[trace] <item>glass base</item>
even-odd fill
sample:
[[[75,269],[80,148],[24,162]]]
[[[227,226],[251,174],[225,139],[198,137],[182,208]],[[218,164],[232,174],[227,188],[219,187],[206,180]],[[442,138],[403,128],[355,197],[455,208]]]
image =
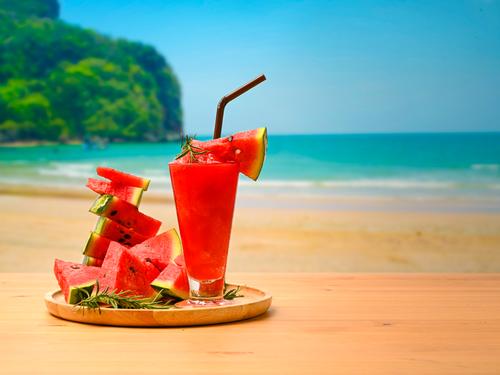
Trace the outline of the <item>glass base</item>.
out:
[[[190,290],[190,301],[207,302],[219,300],[223,300],[224,288],[224,278],[217,279],[213,280],[197,280],[189,276],[188,277],[189,284]]]
[[[229,300],[226,300],[222,298],[223,299],[208,300],[204,300],[194,299],[184,300],[175,304],[175,306],[179,307],[180,308],[202,308],[222,306],[230,305],[234,304],[234,302]]]

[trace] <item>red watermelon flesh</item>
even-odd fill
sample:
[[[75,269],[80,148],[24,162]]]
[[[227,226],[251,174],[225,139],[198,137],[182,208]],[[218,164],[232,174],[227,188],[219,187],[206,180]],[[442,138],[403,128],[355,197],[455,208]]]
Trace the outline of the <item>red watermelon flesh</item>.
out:
[[[139,258],[144,261],[151,262],[160,272],[175,258],[182,254],[182,249],[181,242],[176,230],[174,228],[149,239],[131,248],[130,251]]]
[[[156,290],[174,297],[185,299],[189,299],[189,285],[186,271],[184,267],[179,265],[174,262],[170,262],[165,268],[151,284],[152,287]]]
[[[89,211],[100,216],[106,217],[145,236],[150,237],[155,236],[161,226],[161,222],[153,218],[138,211],[137,207],[112,195],[106,194],[99,197],[92,206]]]
[[[238,162],[240,172],[253,179],[257,180],[264,163],[267,145],[267,131],[265,127],[237,133],[227,137],[204,141],[192,140],[191,144],[199,149],[199,151],[209,151],[196,155],[197,161],[201,163],[222,162]],[[185,164],[191,162],[189,153],[185,155],[177,161]]]
[[[185,262],[184,257],[182,254],[178,256],[173,260],[174,262],[175,263],[180,266],[185,267]]]
[[[133,295],[137,295],[147,297],[155,293],[150,285],[151,281],[157,277],[160,272],[152,264],[142,261],[134,255],[126,248],[115,242],[112,242],[109,247],[106,256],[102,265],[102,275],[99,281],[101,290],[106,290],[118,292],[126,291]]]
[[[97,167],[96,171],[99,176],[106,178],[116,183],[128,186],[142,188],[140,189],[147,190],[150,183],[149,179],[139,177],[134,175],[119,171],[115,169],[107,167]]]
[[[125,246],[130,247],[143,242],[149,237],[136,232],[132,229],[119,224],[112,220],[105,217],[100,217],[98,220],[94,230],[94,232],[100,235],[120,243]]]
[[[97,267],[93,267],[71,262],[67,262],[57,259],[56,258],[54,265],[54,272],[59,285],[65,297],[66,302],[73,304],[77,303],[86,296],[78,289],[84,289],[90,294],[100,276],[101,269]]]
[[[92,178],[88,178],[87,187],[99,194],[110,194],[115,196],[121,199],[134,205],[135,206],[139,206],[142,196],[144,190],[140,188],[125,185],[111,181],[111,182],[101,180]]]

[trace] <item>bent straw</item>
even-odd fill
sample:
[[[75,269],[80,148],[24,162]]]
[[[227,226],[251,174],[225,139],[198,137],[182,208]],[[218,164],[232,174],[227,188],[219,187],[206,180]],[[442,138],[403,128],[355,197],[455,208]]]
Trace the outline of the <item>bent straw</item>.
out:
[[[264,73],[253,80],[249,82],[243,86],[228,94],[222,97],[218,104],[216,114],[215,124],[214,128],[213,139],[220,138],[221,134],[222,126],[224,111],[226,104],[256,86],[260,83],[266,80]]]

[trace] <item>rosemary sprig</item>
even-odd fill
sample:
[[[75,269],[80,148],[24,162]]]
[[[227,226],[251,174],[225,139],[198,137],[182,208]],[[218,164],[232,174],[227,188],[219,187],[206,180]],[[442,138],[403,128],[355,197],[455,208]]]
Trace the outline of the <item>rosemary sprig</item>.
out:
[[[187,154],[189,154],[189,158],[190,162],[197,162],[197,156],[203,154],[208,153],[208,151],[201,148],[193,145],[192,142],[194,138],[190,136],[186,136],[183,144],[181,148],[181,153],[180,153],[176,156],[176,160],[180,158],[181,158]]]
[[[238,294],[240,290],[240,286],[237,286],[237,288],[232,289],[225,291],[223,298],[227,300],[232,300],[235,298],[245,297],[241,294]]]
[[[87,308],[91,310],[97,310],[101,313],[101,307],[110,307],[116,309],[166,309],[175,308],[175,303],[180,300],[167,296],[166,298],[160,291],[153,299],[131,294],[130,290],[117,292],[106,289],[102,291],[99,290],[99,285],[97,282],[95,294],[90,292],[86,289],[78,288],[78,292],[82,299],[75,306],[85,311],[83,308]],[[224,294],[223,298],[227,300],[232,300],[236,298],[245,297],[240,293],[240,286],[228,290],[226,283],[224,290]]]
[[[86,290],[80,288],[79,291],[84,298],[75,305],[81,308],[85,307],[94,310],[98,310],[100,314],[101,307],[110,307],[116,309],[167,309],[176,307],[171,303],[176,302],[172,299],[163,300],[162,294],[158,293],[153,299],[131,294],[131,291],[122,291],[118,292],[106,290],[100,291],[97,284],[97,289],[95,294],[92,294]]]

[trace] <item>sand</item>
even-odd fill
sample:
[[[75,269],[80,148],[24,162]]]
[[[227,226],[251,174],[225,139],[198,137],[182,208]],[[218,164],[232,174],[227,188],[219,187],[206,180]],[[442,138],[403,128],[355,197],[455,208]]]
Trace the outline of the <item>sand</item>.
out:
[[[232,271],[284,272],[288,271],[339,272],[500,272],[500,214],[415,212],[353,211],[335,211],[301,208],[253,208],[246,204],[239,204],[235,214],[228,267]],[[16,192],[0,189],[1,224],[0,229],[0,272],[42,272],[51,270],[54,258],[76,261],[81,261],[81,251],[97,218],[87,211],[93,199],[92,194],[76,191],[53,194],[36,190]],[[175,209],[172,200],[145,195],[141,210],[163,221],[163,230],[176,226]]]

